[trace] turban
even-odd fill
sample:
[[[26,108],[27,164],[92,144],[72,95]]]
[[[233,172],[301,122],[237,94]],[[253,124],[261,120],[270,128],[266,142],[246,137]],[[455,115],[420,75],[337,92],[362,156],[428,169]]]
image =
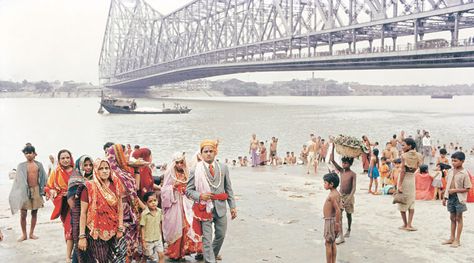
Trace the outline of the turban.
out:
[[[214,140],[210,140],[206,139],[207,140],[202,141],[200,145],[200,152],[202,152],[203,148],[207,146],[209,146],[215,149],[216,153],[217,152],[218,142]]]

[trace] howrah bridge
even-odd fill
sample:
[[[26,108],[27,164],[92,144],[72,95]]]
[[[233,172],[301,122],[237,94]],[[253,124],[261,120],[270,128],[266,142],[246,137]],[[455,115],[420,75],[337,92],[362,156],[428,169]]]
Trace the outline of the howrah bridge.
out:
[[[375,69],[474,67],[474,32],[474,7],[474,0],[195,0],[167,15],[163,15],[144,0],[111,0],[110,7],[99,62],[99,72],[101,84],[109,88],[134,89],[182,81],[235,73],[282,71]]]

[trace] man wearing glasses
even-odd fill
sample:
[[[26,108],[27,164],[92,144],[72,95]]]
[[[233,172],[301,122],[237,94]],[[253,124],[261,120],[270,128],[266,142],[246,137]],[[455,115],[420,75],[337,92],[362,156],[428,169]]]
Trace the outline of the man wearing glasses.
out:
[[[219,252],[224,241],[227,226],[226,205],[226,200],[230,208],[231,218],[235,219],[237,215],[236,205],[229,175],[229,171],[227,166],[214,160],[217,154],[217,142],[212,140],[204,140],[200,146],[200,150],[202,161],[197,164],[195,170],[190,172],[190,175],[186,190],[186,195],[190,198],[194,200],[193,211],[194,212],[193,229],[196,234],[202,238],[205,262],[213,263],[221,259]],[[214,240],[212,240],[212,225],[214,222]]]

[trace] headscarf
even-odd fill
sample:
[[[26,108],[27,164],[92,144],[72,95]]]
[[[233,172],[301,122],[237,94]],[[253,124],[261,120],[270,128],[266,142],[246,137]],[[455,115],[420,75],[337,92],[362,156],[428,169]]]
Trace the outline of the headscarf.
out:
[[[137,197],[137,193],[135,187],[136,184],[135,179],[133,176],[133,169],[127,165],[126,159],[124,154],[123,149],[121,144],[116,144],[108,148],[108,162],[112,171],[113,171],[116,176],[120,179],[128,194],[133,197]]]
[[[79,185],[84,185],[85,181],[85,179],[89,180],[92,179],[93,171],[89,176],[88,174],[87,178],[84,170],[84,163],[88,160],[92,161],[93,163],[93,159],[89,156],[87,155],[83,155],[76,160],[75,164],[76,170],[71,176],[68,182],[68,186],[67,199],[71,198],[71,197],[75,196],[77,189]]]
[[[102,182],[99,179],[99,168],[102,163],[106,162],[110,169],[110,164],[107,160],[103,159],[97,159],[94,163],[94,172],[93,181],[99,191],[110,206],[115,206],[120,198],[120,196],[117,196],[116,193],[112,192],[109,187],[104,186]],[[112,170],[110,170],[110,174],[109,178],[113,183],[113,177],[115,177],[113,174]]]
[[[74,169],[73,169],[71,174],[65,171],[60,163],[58,158],[58,166],[51,173],[46,184],[45,189],[47,196],[49,196],[49,191],[53,189],[57,192],[57,196],[53,200],[54,208],[50,219],[52,220],[57,218],[61,215],[63,207],[63,197],[66,196],[67,198],[68,187],[68,183],[71,176],[75,173]],[[71,159],[70,160],[70,167],[74,168],[74,162],[71,153],[67,150],[61,150],[58,154],[59,158],[62,153],[66,152],[70,155]]]
[[[151,151],[147,148],[142,148],[135,150],[132,155],[133,158],[138,159],[140,158],[147,162],[151,162]]]
[[[110,176],[108,178],[115,187],[115,193],[99,179],[99,168],[101,164],[105,162],[110,167],[110,163],[104,159],[97,159],[94,163],[94,171],[93,180],[86,183],[88,191],[89,203],[87,215],[87,226],[90,231],[90,235],[95,239],[99,238],[106,241],[115,236],[118,230],[118,226],[120,217],[119,212],[122,205],[122,200],[121,195],[123,191],[123,187],[118,178],[114,174],[112,168],[110,171]]]
[[[176,177],[176,162],[180,161],[184,161],[186,163],[185,157],[182,152],[176,152],[173,156],[171,161],[172,162],[168,163],[164,178],[164,184],[162,185],[169,185],[171,180],[173,185]],[[187,165],[186,166],[185,164],[183,173],[184,172],[186,178],[186,182],[189,178],[189,171]]]
[[[175,185],[177,179],[176,172],[176,162],[183,161],[185,162],[185,158],[182,152],[178,152],[173,155],[171,162],[168,165],[165,173],[163,185],[161,189],[161,196],[163,216],[163,221],[162,225],[164,240],[170,244],[175,242],[185,234],[195,242],[199,241],[193,228],[189,228],[186,233],[183,233],[183,228],[185,220],[189,226],[193,226],[193,216],[192,207],[194,202],[186,197],[187,196],[183,193],[186,186],[189,176],[187,165],[184,166],[184,181],[182,177],[178,186]]]
[[[87,175],[85,174],[84,165],[87,160],[90,160],[93,165],[93,160],[90,156],[86,155],[83,155],[77,159],[75,163],[76,171],[79,172],[77,173],[83,177],[91,177],[87,179],[92,179],[92,178],[93,170],[90,175]]]

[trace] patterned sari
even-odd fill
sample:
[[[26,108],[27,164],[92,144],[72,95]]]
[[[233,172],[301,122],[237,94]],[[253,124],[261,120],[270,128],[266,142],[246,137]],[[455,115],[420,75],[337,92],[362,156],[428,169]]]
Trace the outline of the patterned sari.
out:
[[[138,254],[138,247],[140,243],[139,238],[139,209],[137,192],[135,187],[136,181],[133,175],[133,169],[129,167],[121,144],[116,144],[108,149],[108,159],[111,169],[120,180],[125,189],[122,196],[123,214],[123,219],[125,230],[126,252],[127,256],[133,256]],[[120,249],[124,249],[123,245]]]
[[[109,164],[107,160],[97,159],[94,164],[94,173],[93,180],[86,182],[86,186],[88,206],[87,212],[86,223],[87,228],[86,232],[88,244],[87,250],[84,252],[86,256],[82,262],[102,262],[121,263],[125,262],[125,257],[126,246],[121,246],[125,249],[119,251],[121,241],[125,239],[116,240],[116,236],[121,220],[122,194],[124,190],[120,180],[114,175],[112,170],[109,178],[110,182],[110,186],[105,186],[98,178],[98,169],[103,162]]]
[[[170,259],[179,260],[192,253],[202,253],[202,243],[197,235],[192,229],[193,221],[193,214],[192,207],[194,202],[188,198],[185,194],[186,187],[188,179],[188,173],[187,168],[181,173],[175,171],[175,159],[170,164],[165,174],[163,187],[161,193],[163,216],[163,234],[165,241],[169,244],[165,253]]]
[[[93,173],[86,174],[84,170],[84,163],[88,160],[93,161],[91,157],[86,155],[77,158],[75,166],[77,171],[69,178],[68,186],[67,199],[71,210],[70,215],[71,213],[72,236],[74,247],[73,262],[77,262],[81,263],[85,262],[89,262],[88,260],[87,252],[79,250],[77,246],[78,242],[81,206],[81,202],[80,197],[83,190],[85,186],[85,182],[91,179]]]

